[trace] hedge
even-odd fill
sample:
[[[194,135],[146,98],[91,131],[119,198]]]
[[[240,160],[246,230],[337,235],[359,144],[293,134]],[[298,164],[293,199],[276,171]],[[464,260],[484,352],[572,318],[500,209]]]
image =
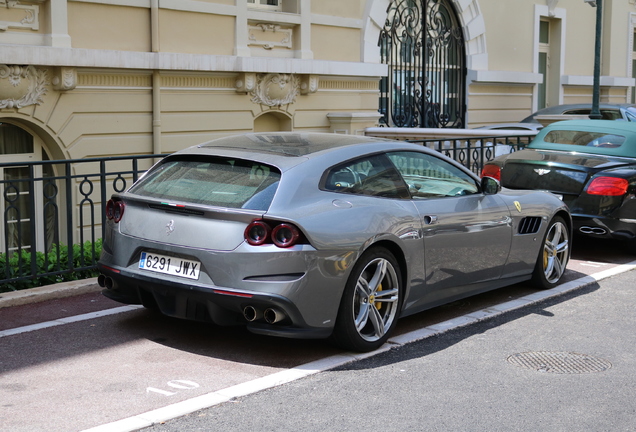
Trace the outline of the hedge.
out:
[[[83,244],[76,244],[72,245],[73,255],[73,264],[72,269],[68,271],[68,245],[53,245],[50,252],[36,252],[36,277],[20,280],[11,280],[31,275],[31,252],[26,250],[10,253],[7,266],[7,255],[0,252],[0,277],[10,281],[0,286],[0,292],[7,292],[31,288],[68,281],[79,280],[95,277],[100,273],[95,269],[95,264],[101,254],[102,240],[100,239],[93,243],[88,241]],[[90,268],[82,270],[74,270],[74,268]]]

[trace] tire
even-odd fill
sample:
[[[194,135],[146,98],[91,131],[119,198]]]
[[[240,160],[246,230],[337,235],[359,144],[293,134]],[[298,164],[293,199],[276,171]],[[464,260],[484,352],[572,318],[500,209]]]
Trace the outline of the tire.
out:
[[[557,216],[551,220],[542,242],[532,276],[532,282],[537,289],[550,289],[557,285],[565,272],[570,255],[570,233],[568,227],[563,218]]]
[[[332,339],[336,344],[344,349],[361,352],[373,351],[383,345],[389,337],[395,326],[401,309],[403,290],[400,269],[394,256],[384,248],[372,248],[363,254],[354,267],[345,287],[340,305]]]

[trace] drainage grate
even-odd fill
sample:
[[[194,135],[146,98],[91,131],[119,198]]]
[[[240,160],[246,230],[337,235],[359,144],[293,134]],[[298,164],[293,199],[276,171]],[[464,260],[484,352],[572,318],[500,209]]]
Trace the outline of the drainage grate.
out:
[[[540,372],[563,374],[575,374],[597,372],[602,372],[612,367],[611,363],[605,360],[587,355],[575,353],[559,352],[527,352],[525,353],[519,353],[509,356],[507,359],[509,363],[522,367]]]

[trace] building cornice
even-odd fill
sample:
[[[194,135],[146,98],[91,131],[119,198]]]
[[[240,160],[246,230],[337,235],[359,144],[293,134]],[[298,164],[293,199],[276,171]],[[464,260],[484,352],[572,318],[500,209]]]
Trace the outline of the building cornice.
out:
[[[387,75],[387,65],[383,64],[280,58],[224,56],[171,53],[159,53],[101,50],[15,45],[2,45],[0,52],[0,64],[10,64],[63,67],[151,70],[206,72],[242,72],[312,74],[369,77],[380,77]]]

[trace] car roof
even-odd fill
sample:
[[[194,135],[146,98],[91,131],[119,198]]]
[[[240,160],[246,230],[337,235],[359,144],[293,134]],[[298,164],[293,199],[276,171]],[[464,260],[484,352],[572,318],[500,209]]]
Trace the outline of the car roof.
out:
[[[545,127],[538,136],[543,136],[551,130],[557,129],[574,130],[579,129],[589,131],[606,131],[611,132],[622,131],[628,134],[636,134],[636,123],[632,122],[607,120],[591,120],[570,120],[555,122]]]
[[[538,133],[534,140],[530,143],[529,148],[537,149],[560,150],[628,157],[636,157],[636,123],[632,122],[607,120],[593,120],[572,120],[556,122],[547,126]],[[544,141],[545,136],[555,130],[566,130],[586,132],[592,132],[621,135],[626,138],[625,142],[618,148],[587,148],[584,146],[578,146],[550,143]]]
[[[377,138],[372,138],[354,135],[346,135],[327,133],[306,133],[284,132],[275,132],[273,133],[253,133],[220,138],[197,146],[198,148],[211,149],[217,149],[222,148],[242,150],[253,152],[273,154],[283,156],[300,157],[335,148],[376,142],[389,141]]]
[[[551,106],[538,110],[522,120],[520,121],[523,123],[530,123],[528,122],[536,123],[535,116],[539,115],[554,114],[560,114],[568,110],[581,109],[592,109],[592,103],[580,103],[578,104],[566,104]],[[636,104],[622,103],[599,103],[599,109],[616,109],[636,107]]]
[[[373,137],[327,133],[271,132],[273,133],[251,133],[226,137],[217,139],[184,149],[167,157],[166,159],[195,156],[216,156],[254,160],[277,167],[282,171],[286,171],[309,160],[322,160],[321,164],[326,166],[352,159],[365,154],[379,153],[386,151],[412,150],[438,154],[422,145],[407,142]]]

